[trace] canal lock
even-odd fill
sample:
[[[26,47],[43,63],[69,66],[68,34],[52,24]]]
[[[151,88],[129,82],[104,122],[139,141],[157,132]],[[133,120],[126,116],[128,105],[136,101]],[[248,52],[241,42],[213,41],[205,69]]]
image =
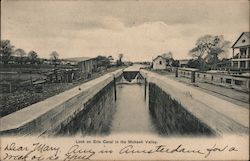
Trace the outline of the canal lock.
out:
[[[107,135],[115,133],[146,133],[155,135],[164,135],[168,136],[175,135],[203,135],[207,136],[214,135],[214,132],[207,126],[183,108],[181,104],[174,100],[165,92],[155,84],[149,82],[137,71],[133,72],[125,72],[120,76],[116,78],[101,90],[92,98],[87,103],[85,108],[81,111],[67,124],[62,126],[56,135],[83,135],[81,136],[90,135]]]

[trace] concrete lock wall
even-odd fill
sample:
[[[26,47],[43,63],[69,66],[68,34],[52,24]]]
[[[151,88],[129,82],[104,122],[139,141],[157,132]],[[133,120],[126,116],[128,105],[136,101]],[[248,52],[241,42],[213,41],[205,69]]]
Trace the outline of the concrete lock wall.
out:
[[[70,122],[62,122],[60,126],[55,130],[56,135],[70,135],[79,134],[83,135],[88,134],[109,134],[111,125],[112,117],[115,111],[115,107],[114,86],[114,81],[112,81],[87,102],[84,104],[85,108],[77,113],[75,117],[70,120]]]
[[[150,111],[152,114],[154,121],[157,126],[156,127],[160,134],[177,135],[175,134],[184,135],[213,135],[215,132],[185,109],[180,103],[175,100],[171,98],[172,97],[157,86],[157,85],[153,83],[149,83],[149,107]]]
[[[122,73],[122,70],[117,70],[117,71],[107,74],[96,79],[83,84],[64,92],[32,105],[1,118],[0,119],[1,126],[0,127],[0,134],[3,135],[17,134],[22,135],[54,135],[59,134],[64,130],[68,131],[67,134],[72,134],[76,133],[73,127],[69,129],[69,125],[78,125],[80,126],[82,122],[87,120],[88,123],[82,125],[85,127],[94,127],[94,132],[98,132],[97,131],[98,124],[102,121],[106,122],[110,116],[108,112],[112,111],[112,103],[114,99],[114,94],[111,93],[115,91],[112,86],[114,79],[120,77]],[[78,123],[80,116],[88,118],[82,118],[81,123]],[[89,115],[85,115],[86,111],[89,111]],[[93,106],[93,109],[89,108],[89,107]],[[76,127],[77,130],[81,127]],[[95,115],[93,113],[96,111]],[[106,112],[108,114],[103,114]],[[101,129],[105,129],[104,127]]]
[[[200,90],[174,80],[165,76],[162,76],[158,74],[144,70],[140,70],[141,75],[145,78],[149,84],[149,91],[146,92],[149,93],[149,107],[155,121],[161,133],[166,134],[198,134],[212,135],[235,134],[249,134],[249,113],[248,109],[219,98],[210,94],[204,92]]]

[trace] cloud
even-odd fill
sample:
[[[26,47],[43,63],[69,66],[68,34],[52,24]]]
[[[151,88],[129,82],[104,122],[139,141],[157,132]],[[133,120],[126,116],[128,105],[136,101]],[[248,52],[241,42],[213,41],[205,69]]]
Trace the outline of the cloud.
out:
[[[150,60],[157,55],[168,51],[172,51],[175,58],[186,58],[189,50],[194,46],[196,39],[205,34],[219,35],[223,34],[226,40],[233,41],[244,31],[247,31],[249,26],[248,15],[248,1],[221,1],[217,2],[203,1],[142,1],[121,1],[117,2],[109,1],[75,1],[71,2],[67,1],[37,1],[39,2],[24,1],[20,2],[16,1],[4,1],[2,4],[2,32],[1,30],[2,38],[9,39],[16,47],[25,49],[26,51],[33,50],[37,51],[41,57],[48,57],[51,51],[55,50],[59,52],[61,57],[87,56],[108,55],[117,55],[123,52],[126,59],[133,60]]]

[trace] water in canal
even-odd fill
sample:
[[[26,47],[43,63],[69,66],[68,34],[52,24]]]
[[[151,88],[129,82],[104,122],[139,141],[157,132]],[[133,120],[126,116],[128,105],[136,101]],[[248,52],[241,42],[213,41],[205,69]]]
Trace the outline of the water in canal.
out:
[[[149,111],[149,109],[144,98],[144,85],[136,84],[121,84],[117,85],[117,93],[116,112],[113,119],[112,124],[111,132],[114,133],[143,133],[154,134],[156,133],[154,129],[153,125]]]

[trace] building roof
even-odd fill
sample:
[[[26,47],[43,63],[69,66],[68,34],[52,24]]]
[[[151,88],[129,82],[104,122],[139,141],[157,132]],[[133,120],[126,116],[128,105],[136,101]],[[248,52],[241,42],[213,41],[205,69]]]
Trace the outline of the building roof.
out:
[[[236,44],[244,34],[245,35],[250,39],[250,32],[243,32],[235,42],[232,46],[233,49]]]
[[[244,34],[246,34],[250,39],[250,32],[244,32]]]
[[[153,59],[153,61],[154,61],[159,58],[165,59],[167,59],[162,56],[160,55]]]

